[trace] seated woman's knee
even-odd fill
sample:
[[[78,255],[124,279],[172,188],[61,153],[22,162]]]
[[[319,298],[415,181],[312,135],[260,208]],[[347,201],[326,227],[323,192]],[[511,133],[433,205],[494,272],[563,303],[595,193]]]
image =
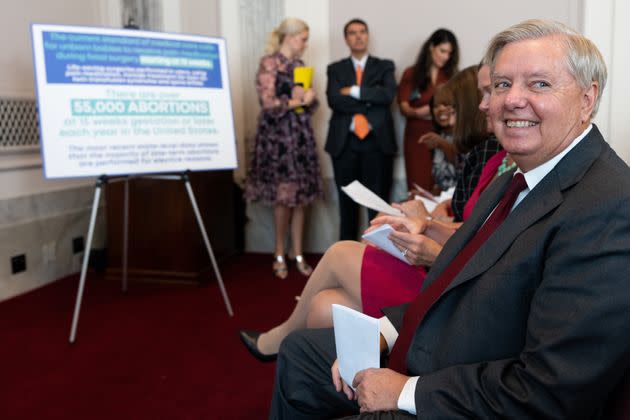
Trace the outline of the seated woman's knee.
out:
[[[339,298],[339,293],[334,289],[325,289],[316,294],[312,299],[307,318],[307,328],[323,328],[332,326],[332,311],[331,307],[333,303],[337,303],[342,304]]]

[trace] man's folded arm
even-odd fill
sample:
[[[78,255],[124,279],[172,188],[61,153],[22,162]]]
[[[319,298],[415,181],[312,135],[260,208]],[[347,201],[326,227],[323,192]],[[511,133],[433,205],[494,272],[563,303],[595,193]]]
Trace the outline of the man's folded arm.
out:
[[[341,88],[348,87],[342,85],[337,78],[336,71],[329,66],[327,72],[327,85],[326,94],[328,103],[331,109],[335,112],[350,114],[362,113],[363,115],[367,110],[366,105],[359,100],[349,95],[345,95],[340,92]]]
[[[381,106],[390,106],[396,95],[396,82],[394,74],[395,67],[392,61],[388,60],[382,60],[380,65],[384,66],[382,77],[382,83],[370,86],[365,84],[361,86],[360,100],[365,103]]]

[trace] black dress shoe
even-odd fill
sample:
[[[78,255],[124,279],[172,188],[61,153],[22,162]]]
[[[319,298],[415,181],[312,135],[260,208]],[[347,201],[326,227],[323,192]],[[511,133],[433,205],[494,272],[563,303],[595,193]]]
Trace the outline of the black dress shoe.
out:
[[[277,354],[269,354],[269,355],[261,353],[258,349],[257,344],[258,339],[261,333],[257,331],[247,330],[240,330],[239,335],[241,340],[247,349],[255,358],[264,363],[275,361],[277,358]]]

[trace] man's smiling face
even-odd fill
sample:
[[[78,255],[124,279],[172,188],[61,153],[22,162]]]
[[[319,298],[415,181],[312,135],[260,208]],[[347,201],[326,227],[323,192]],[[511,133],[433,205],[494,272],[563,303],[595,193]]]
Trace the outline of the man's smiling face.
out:
[[[561,36],[549,36],[542,38],[509,43],[498,53],[492,75],[492,92],[490,96],[489,113],[495,134],[503,147],[514,159],[522,170],[527,171],[536,167],[552,158],[563,150],[588,126],[595,99],[597,95],[597,83],[593,82],[588,88],[581,87],[568,69],[565,48]]]

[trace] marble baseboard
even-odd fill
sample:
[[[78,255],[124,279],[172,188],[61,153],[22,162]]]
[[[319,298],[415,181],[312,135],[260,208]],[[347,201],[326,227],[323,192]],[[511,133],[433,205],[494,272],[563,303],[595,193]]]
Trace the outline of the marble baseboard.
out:
[[[93,188],[80,188],[0,201],[0,268],[0,301],[4,300],[37,288],[73,273],[80,271],[83,253],[73,254],[72,242],[75,237],[82,237],[86,240],[91,208]],[[105,219],[103,202],[101,205],[95,228],[92,249],[103,248],[105,243]],[[26,256],[26,270],[12,275],[11,266],[11,257],[21,254]]]

